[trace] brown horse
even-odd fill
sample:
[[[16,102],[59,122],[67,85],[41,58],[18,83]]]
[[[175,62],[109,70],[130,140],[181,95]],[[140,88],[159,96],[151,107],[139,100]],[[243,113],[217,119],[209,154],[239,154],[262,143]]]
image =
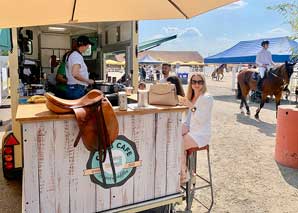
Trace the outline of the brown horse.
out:
[[[261,103],[255,114],[255,118],[259,118],[260,111],[264,105],[268,95],[272,96],[273,95],[275,96],[276,108],[277,111],[282,96],[282,92],[285,86],[289,84],[289,81],[294,69],[295,63],[291,63],[285,62],[285,64],[281,65],[275,69],[270,70],[267,74],[263,82],[262,89]],[[253,79],[253,75],[255,72],[251,70],[244,70],[239,73],[237,78],[238,80],[238,93],[237,98],[241,99],[240,108],[242,114],[243,112],[242,108],[245,103],[248,116],[250,114],[250,110],[246,100],[246,98],[250,90],[256,90],[256,80]]]
[[[224,68],[227,68],[227,65],[225,64],[223,64],[221,65],[213,71],[212,76],[211,74],[212,79],[216,79],[218,81],[223,79],[224,75]],[[221,79],[220,77],[221,74]]]

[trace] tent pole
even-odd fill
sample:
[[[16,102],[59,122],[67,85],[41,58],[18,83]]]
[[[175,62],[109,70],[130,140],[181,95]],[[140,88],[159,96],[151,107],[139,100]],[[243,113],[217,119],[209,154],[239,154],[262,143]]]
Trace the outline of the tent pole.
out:
[[[232,91],[235,91],[236,87],[235,89],[236,79],[236,69],[232,69]],[[239,66],[238,64],[237,71]]]
[[[132,77],[132,86],[136,92],[138,88],[138,76],[139,72],[138,55],[138,23],[137,21],[133,21],[132,23],[131,36],[131,60],[131,69],[133,70]],[[130,70],[129,71],[130,73]]]
[[[18,28],[12,28],[12,39],[13,49],[12,53],[9,54],[9,61],[10,83],[10,88],[11,104],[12,128],[14,136],[15,136],[20,143],[21,140],[21,128],[20,123],[15,120],[17,111],[19,95],[17,90],[19,85],[18,60],[17,29]],[[15,155],[15,167],[17,168],[22,166],[22,155],[16,154]],[[21,153],[22,151],[21,142],[20,145],[16,145],[15,148],[15,153]]]

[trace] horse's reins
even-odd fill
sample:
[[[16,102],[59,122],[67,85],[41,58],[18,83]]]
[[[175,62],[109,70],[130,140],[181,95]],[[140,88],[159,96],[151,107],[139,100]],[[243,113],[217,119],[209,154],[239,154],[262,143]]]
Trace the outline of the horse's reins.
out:
[[[271,72],[269,70],[269,74],[270,73],[275,77],[281,79],[285,85],[285,80],[281,77],[276,74],[275,72],[271,71]]]

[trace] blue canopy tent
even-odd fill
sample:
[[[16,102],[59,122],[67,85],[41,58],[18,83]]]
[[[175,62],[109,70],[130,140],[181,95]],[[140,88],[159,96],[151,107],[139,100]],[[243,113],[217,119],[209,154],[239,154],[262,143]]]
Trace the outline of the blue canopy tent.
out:
[[[155,59],[155,58],[152,57],[148,55],[145,55],[145,56],[140,59],[139,58],[139,63],[142,64],[161,64],[164,62]]]
[[[221,63],[235,64],[246,63],[255,63],[257,53],[261,50],[261,42],[264,40],[268,40],[270,43],[269,49],[272,54],[272,58],[274,62],[278,63],[282,63],[289,60],[293,50],[298,50],[298,43],[288,37],[278,37],[276,38],[272,38],[262,39],[247,41],[241,41],[231,48],[212,56],[205,58],[204,61],[206,63],[214,63],[212,64]]]

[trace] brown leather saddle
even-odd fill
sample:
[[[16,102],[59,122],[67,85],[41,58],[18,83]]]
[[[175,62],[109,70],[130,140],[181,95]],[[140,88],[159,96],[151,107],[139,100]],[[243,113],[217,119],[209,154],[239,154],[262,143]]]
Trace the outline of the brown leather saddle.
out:
[[[48,93],[45,94],[46,99],[46,106],[52,111],[59,114],[70,113],[74,112],[79,128],[79,133],[74,143],[76,147],[81,137],[85,146],[89,151],[94,152],[98,151],[99,159],[99,164],[102,174],[104,182],[105,182],[102,163],[105,161],[107,152],[108,152],[113,172],[114,180],[116,183],[116,175],[112,157],[111,145],[115,140],[118,136],[119,130],[118,121],[115,113],[109,101],[100,90],[94,89],[87,93],[86,95],[79,99],[73,100],[67,100],[59,98]]]

